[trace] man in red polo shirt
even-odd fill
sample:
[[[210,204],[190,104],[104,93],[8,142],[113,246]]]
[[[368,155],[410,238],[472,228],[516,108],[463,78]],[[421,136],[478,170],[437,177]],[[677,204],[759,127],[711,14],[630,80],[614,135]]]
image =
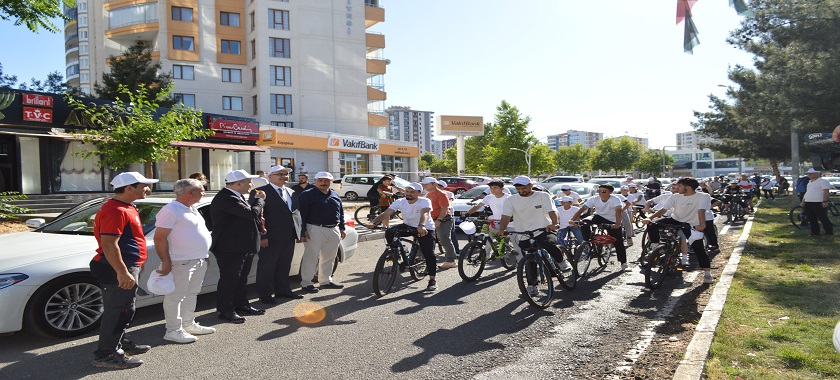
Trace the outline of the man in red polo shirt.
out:
[[[136,172],[126,172],[118,175],[111,181],[115,193],[113,197],[106,202],[95,216],[94,235],[99,247],[96,254],[90,264],[91,273],[101,286],[103,299],[103,308],[98,345],[92,365],[96,367],[119,369],[132,368],[141,365],[142,360],[129,356],[147,352],[151,347],[147,345],[138,345],[124,338],[125,331],[135,315],[136,283],[140,270],[147,257],[145,236],[138,212],[132,202],[145,197],[152,192],[149,186],[159,180],[148,179]]]

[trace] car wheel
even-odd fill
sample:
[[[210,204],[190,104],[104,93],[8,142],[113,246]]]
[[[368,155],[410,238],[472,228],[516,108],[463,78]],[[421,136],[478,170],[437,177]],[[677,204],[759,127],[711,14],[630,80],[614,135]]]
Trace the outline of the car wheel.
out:
[[[70,275],[52,281],[39,288],[32,297],[27,305],[24,316],[25,326],[28,330],[40,335],[59,337],[70,337],[80,335],[96,329],[99,325],[104,308],[102,290],[94,279],[86,275]]]
[[[354,192],[350,191],[345,194],[345,198],[349,201],[354,201],[358,199],[358,195]]]
[[[464,193],[465,191],[466,193],[466,189],[461,188],[457,188],[459,189],[456,189],[455,193],[456,195],[460,195]]]

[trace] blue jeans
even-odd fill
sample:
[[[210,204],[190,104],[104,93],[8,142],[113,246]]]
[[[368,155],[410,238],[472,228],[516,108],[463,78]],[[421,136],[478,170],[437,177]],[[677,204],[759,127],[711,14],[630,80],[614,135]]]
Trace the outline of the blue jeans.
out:
[[[576,242],[580,245],[583,241],[582,231],[580,227],[573,227],[569,226],[571,227],[566,227],[559,230],[558,237],[558,243],[565,246],[565,242],[567,235],[571,232],[575,238]]]

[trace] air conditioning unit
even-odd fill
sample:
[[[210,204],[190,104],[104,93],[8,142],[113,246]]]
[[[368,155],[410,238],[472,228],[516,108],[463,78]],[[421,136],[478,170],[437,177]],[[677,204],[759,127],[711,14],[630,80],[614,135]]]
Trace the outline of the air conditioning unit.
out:
[[[136,41],[136,44],[140,46],[147,46],[147,43],[144,41]]]

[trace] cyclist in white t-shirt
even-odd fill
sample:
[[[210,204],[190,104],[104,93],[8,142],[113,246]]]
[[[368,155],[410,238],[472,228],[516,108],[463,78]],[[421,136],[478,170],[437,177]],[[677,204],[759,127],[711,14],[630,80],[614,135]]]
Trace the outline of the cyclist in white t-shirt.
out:
[[[564,196],[560,199],[561,205],[558,209],[558,223],[560,226],[558,237],[558,242],[565,246],[566,235],[570,233],[575,237],[577,244],[581,244],[583,242],[583,238],[581,228],[572,222],[574,216],[581,207],[573,206],[574,202],[572,198],[568,196]]]
[[[618,196],[613,195],[614,187],[609,184],[599,185],[598,196],[587,199],[580,209],[574,216],[573,220],[577,221],[582,213],[591,208],[595,210],[594,214],[591,218],[592,222],[598,224],[609,224],[612,226],[606,232],[611,236],[617,240],[614,244],[618,260],[621,264],[621,270],[626,272],[630,270],[627,264],[626,251],[621,225],[623,203]],[[588,240],[591,235],[591,228],[583,228],[583,236]]]
[[[564,197],[562,196],[567,196],[571,197],[575,205],[578,205],[584,202],[582,198],[576,191],[571,190],[571,186],[567,184],[562,184],[559,190],[555,195],[555,199]]]
[[[509,193],[505,193],[504,182],[500,180],[493,180],[488,183],[488,190],[490,190],[490,195],[483,197],[480,203],[473,206],[466,214],[471,214],[486,206],[493,212],[488,219],[488,227],[492,232],[497,233],[499,232],[499,223],[502,218],[503,205],[506,199],[511,196]]]

